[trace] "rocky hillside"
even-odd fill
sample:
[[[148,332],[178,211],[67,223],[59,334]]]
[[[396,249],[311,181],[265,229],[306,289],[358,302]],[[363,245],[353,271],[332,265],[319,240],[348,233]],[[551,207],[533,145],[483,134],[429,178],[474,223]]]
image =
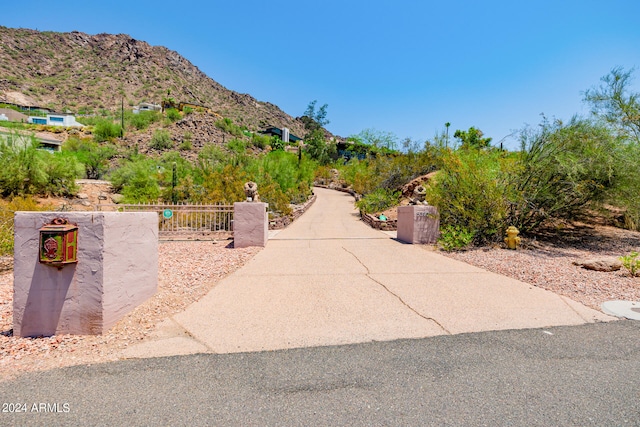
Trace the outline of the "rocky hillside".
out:
[[[237,124],[256,130],[270,125],[289,128],[295,134],[304,135],[302,122],[290,116],[272,104],[258,101],[249,95],[228,90],[203,73],[193,64],[176,52],[160,46],[153,46],[123,34],[114,35],[106,34],[90,35],[78,32],[65,33],[43,32],[26,29],[13,29],[0,26],[0,101],[47,107],[59,112],[69,111],[78,114],[97,114],[104,110],[117,111],[124,97],[125,106],[132,106],[142,102],[160,103],[168,94],[177,101],[207,106],[221,115],[230,118]]]

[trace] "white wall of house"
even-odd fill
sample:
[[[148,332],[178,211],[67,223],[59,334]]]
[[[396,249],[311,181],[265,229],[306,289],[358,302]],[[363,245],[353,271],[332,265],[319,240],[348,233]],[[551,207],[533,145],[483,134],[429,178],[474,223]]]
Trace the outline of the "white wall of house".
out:
[[[63,114],[47,114],[46,118],[42,117],[29,116],[28,123],[37,124],[50,125],[54,126],[77,127],[83,127],[85,126],[75,120],[75,116],[71,115]]]

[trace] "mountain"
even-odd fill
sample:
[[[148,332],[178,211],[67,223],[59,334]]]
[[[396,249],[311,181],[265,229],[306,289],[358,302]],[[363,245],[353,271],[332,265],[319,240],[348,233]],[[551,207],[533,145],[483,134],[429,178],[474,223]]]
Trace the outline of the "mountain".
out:
[[[100,114],[104,110],[119,111],[123,98],[126,108],[144,102],[160,104],[167,95],[177,101],[205,106],[238,125],[245,126],[254,132],[268,126],[287,127],[296,135],[304,135],[304,124],[299,119],[293,118],[271,103],[258,101],[248,94],[241,94],[227,89],[206,75],[178,53],[161,46],[153,46],[123,34],[114,35],[104,34],[90,35],[76,31],[68,33],[43,32],[27,29],[14,29],[0,26],[0,102],[5,102],[46,107],[58,112],[72,112],[78,114]]]

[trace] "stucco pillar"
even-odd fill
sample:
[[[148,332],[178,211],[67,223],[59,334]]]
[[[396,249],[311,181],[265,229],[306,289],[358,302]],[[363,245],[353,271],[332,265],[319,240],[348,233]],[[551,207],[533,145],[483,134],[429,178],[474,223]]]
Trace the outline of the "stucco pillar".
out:
[[[16,212],[14,219],[15,232],[14,269],[14,308],[13,312],[14,336],[48,336],[56,334],[103,334],[125,315],[154,294],[157,290],[158,272],[158,218],[157,213],[79,212]],[[39,262],[39,229],[56,217],[60,217],[78,225],[78,240],[77,263],[58,268]]]
[[[233,222],[234,248],[242,248],[252,246],[265,247],[268,239],[268,214],[267,210],[268,204],[259,202],[236,202],[234,205],[234,218]]]
[[[439,235],[439,219],[437,209],[433,206],[415,205],[397,207],[397,238],[405,242],[415,244],[435,244]]]

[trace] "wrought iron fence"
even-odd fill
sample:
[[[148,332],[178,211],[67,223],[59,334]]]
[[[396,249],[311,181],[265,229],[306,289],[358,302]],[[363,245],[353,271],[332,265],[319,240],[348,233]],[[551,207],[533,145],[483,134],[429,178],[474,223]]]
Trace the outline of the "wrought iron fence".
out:
[[[192,238],[215,238],[232,232],[233,205],[212,204],[101,204],[96,206],[96,210],[102,210],[126,212],[157,212],[160,238],[175,238],[179,237]]]

